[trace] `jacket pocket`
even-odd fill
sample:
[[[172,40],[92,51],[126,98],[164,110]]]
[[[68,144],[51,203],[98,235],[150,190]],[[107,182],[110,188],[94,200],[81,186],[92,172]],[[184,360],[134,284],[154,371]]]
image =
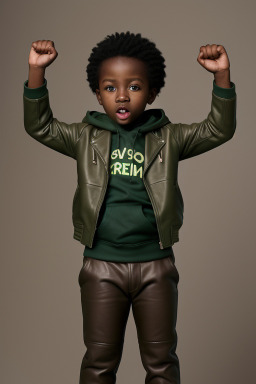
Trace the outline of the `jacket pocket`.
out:
[[[152,242],[154,239],[158,239],[158,234],[156,226],[145,216],[142,205],[107,205],[101,222],[96,232],[96,238],[102,240],[117,244],[134,245],[143,242]]]

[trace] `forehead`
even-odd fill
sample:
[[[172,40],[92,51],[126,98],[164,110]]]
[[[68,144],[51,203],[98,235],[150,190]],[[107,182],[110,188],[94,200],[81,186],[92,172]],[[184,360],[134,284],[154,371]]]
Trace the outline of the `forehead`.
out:
[[[147,79],[147,68],[146,64],[142,61],[136,58],[130,57],[117,56],[117,57],[108,58],[101,63],[99,70],[99,81],[103,81],[105,77],[106,78],[117,78],[122,77],[133,78],[131,77],[140,78],[143,80]]]

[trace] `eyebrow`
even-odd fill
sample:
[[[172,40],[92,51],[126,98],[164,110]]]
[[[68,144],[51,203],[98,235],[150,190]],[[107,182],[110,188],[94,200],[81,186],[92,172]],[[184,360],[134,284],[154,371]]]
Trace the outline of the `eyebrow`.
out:
[[[133,81],[141,81],[139,82],[143,83],[143,80],[139,78],[131,78],[126,80]],[[102,82],[102,83],[107,82],[113,82],[113,83],[117,80],[111,79],[104,79]]]

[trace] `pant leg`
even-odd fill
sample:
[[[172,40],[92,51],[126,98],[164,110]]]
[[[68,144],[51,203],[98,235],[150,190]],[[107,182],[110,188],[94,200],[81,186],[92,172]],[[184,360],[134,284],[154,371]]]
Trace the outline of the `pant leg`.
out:
[[[132,300],[132,306],[133,314],[136,326],[141,357],[146,372],[145,384],[180,384],[180,372],[179,361],[176,352],[177,340],[176,325],[177,315],[178,293],[177,286],[179,279],[179,275],[174,263],[174,255],[158,260],[141,263],[141,281],[136,290],[134,290]]]
[[[130,309],[131,301],[127,294],[127,265],[124,263],[114,263],[90,258],[86,258],[85,263],[79,275],[79,283],[81,290],[81,299],[83,318],[83,330],[84,342],[87,349],[82,361],[81,367],[79,384],[114,384],[116,381],[116,374],[121,360],[126,326]]]

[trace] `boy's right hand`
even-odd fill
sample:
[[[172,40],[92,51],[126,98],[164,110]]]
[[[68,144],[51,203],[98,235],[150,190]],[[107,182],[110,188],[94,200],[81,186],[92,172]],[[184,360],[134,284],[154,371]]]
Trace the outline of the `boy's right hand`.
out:
[[[49,40],[37,40],[39,41],[35,41],[31,44],[31,48],[29,56],[29,65],[30,67],[41,68],[45,68],[51,64],[56,58],[58,54],[54,46],[54,42]]]

